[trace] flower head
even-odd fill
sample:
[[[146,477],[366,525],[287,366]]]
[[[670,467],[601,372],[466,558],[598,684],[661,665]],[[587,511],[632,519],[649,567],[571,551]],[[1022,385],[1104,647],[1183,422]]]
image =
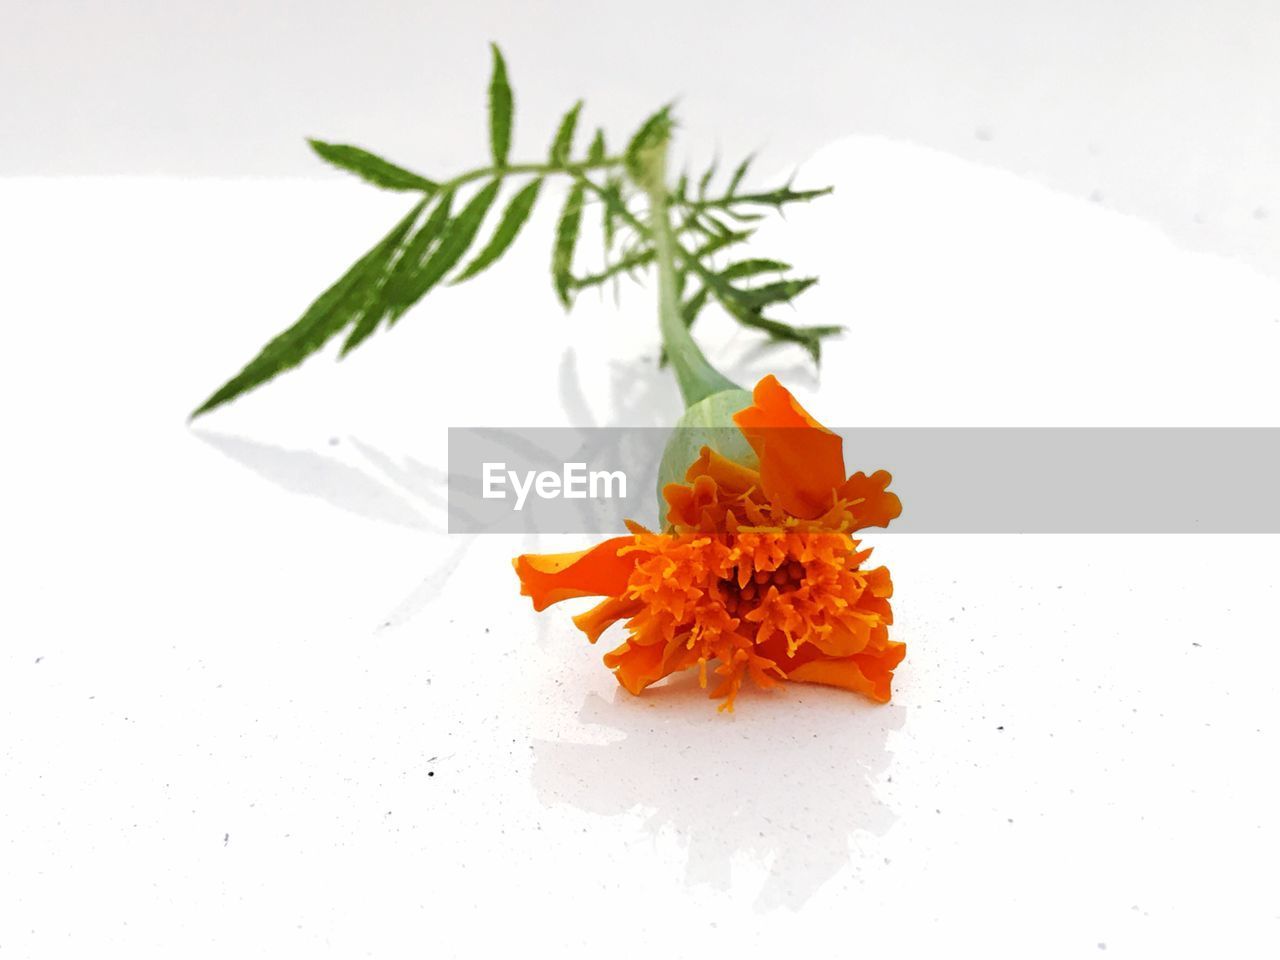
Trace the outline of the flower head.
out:
[[[863,568],[870,555],[851,534],[864,527],[885,526],[902,511],[886,471],[845,476],[841,438],[815,421],[771,375],[758,382],[748,404],[731,418],[755,456],[728,457],[706,444],[680,481],[664,485],[668,529],[656,533],[630,523],[630,533],[575,554],[519,556],[513,564],[536,610],[573,597],[599,596],[605,599],[573,620],[593,644],[610,625],[625,619],[628,638],[603,658],[623,686],[634,695],[674,672],[696,668],[701,684],[729,710],[745,678],[766,689],[783,679],[828,684],[860,692],[881,703],[889,700],[893,669],[903,660],[906,645],[889,640],[891,582],[887,568]]]

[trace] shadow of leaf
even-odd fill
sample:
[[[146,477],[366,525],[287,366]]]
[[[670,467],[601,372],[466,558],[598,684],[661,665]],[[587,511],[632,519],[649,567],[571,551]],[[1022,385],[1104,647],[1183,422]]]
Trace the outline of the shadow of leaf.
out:
[[[313,451],[282,448],[241,438],[200,431],[194,431],[201,440],[268,481],[288,492],[316,498],[355,515],[399,526],[428,531],[440,531],[440,527],[430,522],[423,513],[384,482],[349,464]]]

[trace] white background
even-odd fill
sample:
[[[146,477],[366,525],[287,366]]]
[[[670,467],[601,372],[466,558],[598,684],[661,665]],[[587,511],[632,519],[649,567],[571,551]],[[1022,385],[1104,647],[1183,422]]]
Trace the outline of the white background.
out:
[[[363,144],[433,175],[471,165],[485,150],[481,95],[488,75],[487,42],[497,40],[507,52],[518,99],[517,147],[541,155],[562,113],[580,96],[589,101],[583,122],[602,123],[619,139],[660,103],[678,96],[689,151],[703,161],[718,148],[733,157],[757,148],[770,168],[794,165],[837,137],[864,132],[906,139],[1012,171],[1108,207],[1150,219],[1185,246],[1231,254],[1274,274],[1280,270],[1280,14],[1271,0],[914,0],[797,0],[783,4],[751,0],[651,0],[642,4],[583,0],[485,0],[478,2],[235,0],[204,4],[150,0],[2,0],[0,12],[0,175],[94,174],[315,176],[321,171],[302,141],[305,136]]]
[[[551,207],[538,214],[511,261],[477,284],[443,292],[339,365],[324,357],[191,428],[184,416],[393,221],[406,202],[345,181],[17,177],[0,180],[9,346],[0,356],[5,449],[0,673],[0,956],[467,956],[498,948],[616,956],[705,953],[924,956],[1273,955],[1280,941],[1273,863],[1277,861],[1275,537],[868,537],[897,583],[895,635],[909,646],[888,707],[812,686],[744,696],[730,718],[682,681],[635,699],[621,691],[560,608],[534,616],[508,565],[515,552],[563,546],[550,536],[453,538],[443,532],[444,429],[450,425],[664,424],[679,414],[675,390],[658,369],[650,293],[628,286],[619,305],[589,296],[565,319],[545,278]],[[1280,285],[1264,271],[1191,245],[1165,216],[1198,198],[1175,176],[1153,177],[1159,208],[1129,218],[1050,174],[1021,177],[968,152],[1002,142],[1002,128],[974,111],[956,113],[964,148],[859,121],[846,88],[805,134],[776,103],[723,137],[784,130],[768,171],[804,159],[799,183],[836,183],[836,195],[762,231],[758,248],[823,276],[797,308],[800,322],[847,324],[817,378],[799,353],[767,352],[712,317],[700,335],[743,381],[774,370],[822,420],[848,425],[1275,425]],[[147,172],[88,121],[92,160],[74,158],[54,133],[5,148],[11,173]],[[509,43],[516,91],[531,106],[582,87],[531,26]],[[974,76],[1030,47],[975,12],[994,46],[957,38],[948,97],[1002,102]],[[167,173],[234,173],[190,146],[217,129],[216,111],[181,127],[161,113],[149,127]],[[1260,130],[1266,115],[1232,78],[1244,55],[1210,62],[1224,92],[1212,113]],[[257,172],[292,173],[277,151],[299,130],[261,110],[243,121],[272,143]],[[712,146],[694,120],[737,98],[729,87],[689,99],[689,150]],[[469,161],[482,140],[417,141],[445,166]],[[1248,193],[1248,164],[1202,161],[1206,179]],[[338,96],[323,125],[367,143],[395,142],[364,133]],[[1063,60],[1042,75],[1063,90],[1102,82]],[[99,70],[102,90],[147,73],[125,56]],[[583,70],[628,108],[631,85],[597,63]],[[1192,462],[1208,496],[1230,496],[1231,478]],[[196,76],[224,79],[229,102],[245,79],[220,61]],[[1050,133],[1076,123],[1066,102],[1038,118]],[[1163,83],[1132,67],[1161,97],[1191,76],[1172,66]],[[1225,12],[1200,31],[1206,50],[1237,21]],[[57,57],[26,61],[49,71],[74,41],[40,33]],[[483,58],[459,55],[478,101]],[[1045,13],[1046,48],[1074,48]],[[887,79],[869,108],[905,94]],[[801,88],[805,77],[779,67],[774,80]],[[248,43],[226,20],[205,29]]]

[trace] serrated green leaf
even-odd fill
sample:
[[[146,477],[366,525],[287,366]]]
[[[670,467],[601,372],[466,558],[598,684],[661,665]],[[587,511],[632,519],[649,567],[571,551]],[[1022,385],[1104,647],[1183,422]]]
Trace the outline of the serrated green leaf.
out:
[[[685,201],[689,183],[687,172],[682,173],[673,192],[671,198],[674,203],[682,203]]]
[[[718,168],[718,158],[713,160],[698,182],[698,193],[699,199],[704,199],[708,188]]]
[[[619,211],[623,203],[621,193],[621,186],[618,179],[610,177],[601,191],[602,207],[602,225],[606,255],[612,250],[616,236]]]
[[[717,218],[709,214],[702,213],[697,219],[696,223],[709,237],[727,237],[732,235],[734,231]]]
[[[822,338],[840,333],[844,328],[836,326],[797,327],[765,317],[757,311],[747,308],[739,299],[724,296],[720,290],[714,290],[715,297],[732,317],[744,326],[762,331],[768,334],[771,340],[783,342],[792,342],[802,345],[810,354],[816,363],[820,361],[820,343]]]
[[[505,61],[500,50],[496,44],[491,44],[493,62],[491,79],[489,87],[489,113],[491,150],[494,164],[499,167],[506,166],[509,152],[513,119],[513,94],[508,80]]]
[[[727,197],[732,197],[744,178],[750,166],[754,159],[754,155],[748,155],[735,170],[732,176],[729,184],[725,192]]]
[[[703,260],[709,256],[737,243],[743,242],[752,236],[753,231],[746,230],[713,237],[697,248],[691,253],[696,260]]]
[[[789,203],[804,202],[833,193],[833,187],[812,190],[796,191],[787,186],[776,190],[753,194],[721,197],[704,203],[703,207],[724,207],[735,204],[748,204],[765,205],[779,208]]]
[[[837,326],[797,327],[765,318],[761,318],[752,325],[766,332],[772,341],[797,343],[806,349],[816,364],[821,363],[821,348],[823,339],[841,333],[844,328]]]
[[[655,255],[653,248],[646,248],[628,253],[616,262],[608,266],[599,273],[571,279],[571,286],[574,290],[578,290],[600,285],[610,279],[623,273],[629,273],[653,262]]]
[[[489,242],[462,272],[451,283],[458,284],[482,272],[505,253],[528,218],[536,201],[543,181],[539,178],[532,181],[516,194],[508,204]]]
[[[775,272],[782,273],[791,269],[790,265],[779,261],[759,258],[751,258],[733,263],[720,272],[720,276],[727,280],[743,278],[757,275],[762,273]]]
[[[703,285],[694,295],[684,302],[681,309],[682,317],[686,326],[691,326],[707,302],[710,292],[707,287]]]
[[[778,302],[791,297],[816,282],[812,277],[745,291],[735,288],[728,280],[701,265],[695,257],[685,260],[698,274],[716,299],[733,318],[743,325],[767,333],[771,340],[793,342],[803,345],[817,363],[820,359],[820,346],[822,338],[841,332],[843,328],[836,326],[797,327],[765,317],[760,311],[762,301]]]
[[[803,346],[816,363],[820,362],[821,339],[842,332],[843,328],[836,326],[797,327],[756,314],[742,314],[734,317],[745,326],[760,330],[768,334],[770,339],[779,342],[792,342]],[[730,314],[735,312],[730,308]]]
[[[758,309],[772,304],[790,301],[818,282],[816,278],[799,278],[779,281],[754,288],[736,291],[743,303],[751,309]]]
[[[355,174],[371,184],[387,189],[402,191],[415,190],[431,195],[439,188],[436,182],[392,163],[361,148],[349,145],[328,143],[317,139],[308,139],[308,143],[316,154],[332,165]]]
[[[789,186],[764,195],[754,202],[764,202],[779,207],[787,203],[804,202],[831,194],[834,188],[828,187],[819,189],[798,191],[792,190]],[[745,198],[735,198],[736,200],[753,199],[749,196]]]
[[[587,159],[589,164],[598,164],[603,162],[607,156],[605,134],[602,128],[597,129],[588,150]]]
[[[385,263],[375,274],[371,273],[364,284],[365,290],[363,303],[356,316],[354,324],[338,355],[343,358],[376,331],[381,321],[389,316],[392,306],[387,294],[388,285],[399,262],[404,256],[411,241],[410,229],[427,203],[424,199],[398,227],[393,249]]]
[[[573,139],[579,115],[583,106],[583,101],[579,100],[565,115],[560,124],[552,144],[549,155],[549,162],[554,166],[562,166],[567,163],[571,154]]]
[[[670,105],[666,105],[646,119],[630,141],[625,153],[625,160],[628,171],[635,180],[642,183],[650,173],[648,169],[648,155],[653,151],[661,148],[670,138],[673,123],[670,113]]]
[[[191,415],[193,419],[268,381],[280,373],[297,366],[307,357],[319,350],[334,336],[355,319],[367,303],[370,282],[381,276],[424,205],[425,201],[419,204],[337,281],[319,296],[296,323],[273,339],[234,377],[216,391]]]
[[[580,182],[576,182],[570,191],[558,221],[552,259],[552,269],[553,281],[558,297],[567,310],[571,303],[570,293],[573,287],[572,268],[574,253],[579,233],[584,196],[584,185]]]
[[[473,196],[456,218],[449,221],[440,234],[440,239],[421,267],[408,276],[403,299],[397,303],[392,313],[391,322],[395,322],[404,311],[428,292],[454,267],[466,252],[479,229],[500,188],[501,179],[495,178]]]
[[[420,271],[433,245],[437,241],[449,222],[454,192],[450,190],[440,197],[427,219],[407,243],[387,282],[385,295],[393,320],[413,302],[410,296],[412,278]]]

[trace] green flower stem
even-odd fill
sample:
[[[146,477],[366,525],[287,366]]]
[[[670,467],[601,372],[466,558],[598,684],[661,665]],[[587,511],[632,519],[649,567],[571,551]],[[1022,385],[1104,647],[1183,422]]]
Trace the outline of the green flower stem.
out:
[[[674,371],[686,408],[716,393],[741,389],[712,366],[693,339],[683,318],[676,282],[675,262],[676,246],[669,219],[667,190],[665,184],[665,146],[653,152],[644,185],[649,201],[650,230],[653,238],[658,281],[659,326],[666,355]]]

